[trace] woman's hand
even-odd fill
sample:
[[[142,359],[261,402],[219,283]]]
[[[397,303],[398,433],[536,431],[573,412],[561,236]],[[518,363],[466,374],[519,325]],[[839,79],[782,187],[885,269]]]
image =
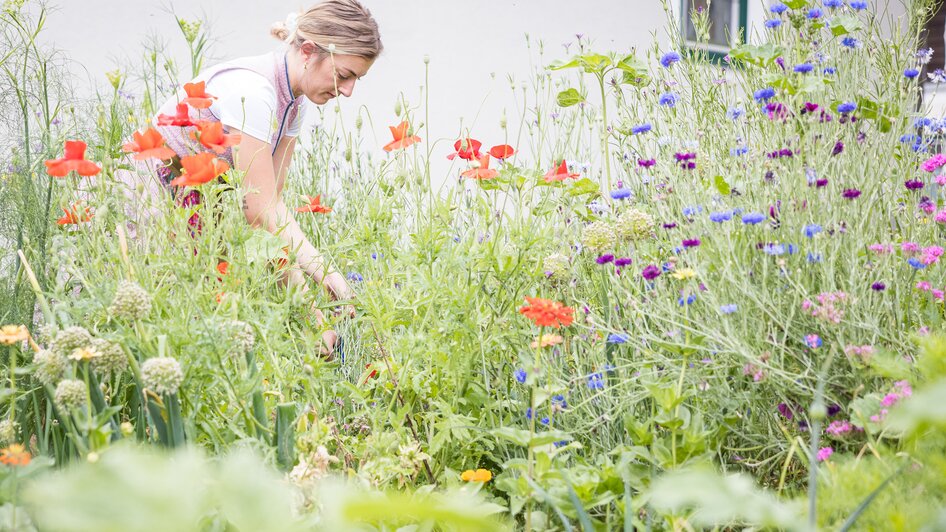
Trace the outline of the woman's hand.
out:
[[[322,332],[321,337],[321,341],[319,347],[320,354],[327,360],[332,360],[334,357],[334,352],[338,342],[338,334],[333,330],[329,329]],[[322,328],[325,324],[325,317],[321,310],[317,308],[317,303],[313,303],[310,310],[315,321]]]
[[[337,301],[348,301],[353,300],[355,296],[352,289],[344,277],[338,272],[332,272],[324,277],[322,281],[323,286],[327,289],[333,299]],[[344,307],[340,314],[355,317],[355,310],[353,305],[349,304]]]

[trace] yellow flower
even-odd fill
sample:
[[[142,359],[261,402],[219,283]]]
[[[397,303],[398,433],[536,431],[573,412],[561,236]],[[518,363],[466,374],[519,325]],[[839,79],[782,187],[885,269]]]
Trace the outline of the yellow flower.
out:
[[[100,357],[102,355],[100,353],[92,349],[85,347],[74,349],[74,351],[67,357],[70,359],[76,361],[89,361],[96,357]]]
[[[683,280],[690,279],[696,277],[696,273],[693,269],[689,268],[684,268],[679,270],[678,270],[671,274],[675,279],[679,280]]]
[[[0,328],[0,345],[12,345],[23,341],[29,338],[29,333],[24,325],[5,325]]]
[[[533,349],[540,346],[544,348],[545,347],[561,344],[563,340],[561,336],[553,334],[543,334],[540,339],[535,340],[530,344]]]
[[[482,482],[484,483],[489,481],[493,478],[491,472],[485,469],[479,469],[475,470],[468,470],[464,471],[461,475],[461,480],[468,482],[472,481],[475,482]]]

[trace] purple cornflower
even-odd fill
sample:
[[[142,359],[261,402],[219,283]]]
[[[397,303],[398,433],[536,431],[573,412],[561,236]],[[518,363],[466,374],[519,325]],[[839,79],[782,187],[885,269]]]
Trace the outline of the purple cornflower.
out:
[[[794,153],[791,149],[783,148],[766,154],[768,158],[773,159],[785,157],[793,157]]]
[[[828,179],[826,178],[820,178],[816,180],[814,184],[815,184],[816,188],[820,188],[825,187],[828,183]]]
[[[834,146],[832,150],[832,156],[834,156],[838,155],[843,152],[844,148],[844,143],[840,140],[838,140]]]
[[[875,282],[871,285],[871,289],[878,292],[885,290],[886,286],[883,282]]]
[[[632,264],[633,260],[629,257],[622,257],[621,258],[617,258],[614,262],[615,266],[620,267],[625,267]]]
[[[614,258],[614,255],[610,254],[605,254],[598,256],[596,259],[597,264],[602,265],[607,264],[613,262]]]
[[[661,269],[654,265],[647,265],[642,271],[642,275],[645,279],[649,281],[653,280],[661,275]]]
[[[685,248],[697,247],[700,246],[701,242],[699,239],[683,239],[682,242],[682,246]]]
[[[914,191],[922,189],[924,187],[924,183],[919,180],[906,180],[904,186],[909,190]]]
[[[643,168],[648,168],[652,167],[656,164],[656,160],[654,159],[639,159],[638,161],[638,165]]]
[[[848,188],[843,190],[842,195],[845,199],[855,199],[861,195],[861,190],[854,188]]]
[[[663,223],[662,226],[665,229],[673,229],[677,227],[677,224],[674,222],[671,222],[667,223]]]

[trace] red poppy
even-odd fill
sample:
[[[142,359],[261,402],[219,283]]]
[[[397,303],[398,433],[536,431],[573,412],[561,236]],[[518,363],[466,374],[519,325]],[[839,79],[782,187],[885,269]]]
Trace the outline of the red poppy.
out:
[[[66,140],[64,150],[64,157],[59,159],[54,159],[45,161],[48,174],[54,177],[64,177],[72,171],[77,172],[81,177],[94,176],[100,172],[101,168],[95,164],[85,159],[85,151],[87,147],[85,142],[77,140]]]
[[[480,157],[478,161],[479,166],[470,169],[460,174],[464,177],[481,180],[495,179],[499,175],[497,171],[489,168],[489,164],[490,156],[487,154]]]
[[[190,137],[195,140],[199,140],[202,145],[211,149],[218,154],[223,154],[228,147],[238,144],[241,139],[240,134],[225,134],[223,131],[223,124],[220,122],[203,121],[196,124],[199,130],[190,132]]]
[[[186,103],[178,103],[176,107],[176,111],[175,115],[159,114],[157,118],[157,126],[172,126],[189,127],[194,125],[189,116],[189,109]]]
[[[479,150],[482,145],[481,142],[471,138],[463,139],[457,140],[454,145],[455,152],[447,155],[448,160],[452,160],[458,156],[462,159],[468,160],[472,160],[481,156]]]
[[[558,167],[548,171],[544,176],[546,182],[563,181],[568,178],[578,178],[580,174],[572,174],[568,172],[567,166],[565,160],[563,159]]]
[[[229,263],[226,261],[219,261],[216,267],[217,270],[220,275],[216,278],[220,281],[222,281],[224,276],[228,275]]]
[[[180,161],[182,168],[182,175],[171,181],[171,186],[196,186],[204,184],[216,178],[226,171],[230,168],[228,163],[215,157],[213,153],[207,152],[194,155],[182,157]]]
[[[184,83],[184,89],[187,96],[181,100],[183,103],[188,104],[196,109],[202,109],[209,108],[212,104],[212,100],[217,98],[216,97],[205,92],[205,81],[194,83]]]
[[[489,154],[493,157],[497,159],[505,159],[511,157],[516,151],[509,145],[504,144],[492,147],[489,151]]]
[[[63,209],[64,215],[57,220],[57,225],[77,225],[82,222],[87,222],[91,220],[92,216],[88,207],[85,208],[83,213],[80,215],[77,205],[73,204],[69,209]]]
[[[406,148],[417,142],[421,142],[421,137],[414,135],[408,135],[409,125],[407,121],[403,121],[397,126],[388,126],[393,136],[393,141],[383,147],[384,150],[389,152],[392,151]]]
[[[365,365],[365,369],[371,369],[371,371],[364,379],[361,385],[365,385],[368,381],[368,380],[372,378],[376,378],[378,376],[378,372],[377,369],[373,369],[371,364],[370,363]]]
[[[304,196],[309,203],[300,207],[297,207],[296,212],[328,213],[332,211],[332,208],[327,206],[321,205],[320,201],[321,195],[317,195],[314,197]]]
[[[134,160],[145,160],[151,158],[165,160],[173,158],[176,154],[173,150],[167,147],[163,137],[155,128],[150,128],[143,133],[137,131],[133,133],[134,141],[124,144],[123,149],[126,153],[135,152]]]
[[[519,312],[534,322],[537,326],[550,327],[554,327],[569,326],[573,321],[573,317],[574,309],[557,302],[541,298],[525,297],[529,304],[520,308]]]

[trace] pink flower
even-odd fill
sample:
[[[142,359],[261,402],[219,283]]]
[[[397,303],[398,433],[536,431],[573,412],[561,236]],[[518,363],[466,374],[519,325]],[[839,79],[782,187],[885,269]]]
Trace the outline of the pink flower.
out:
[[[935,182],[939,185],[942,186],[946,186],[946,175],[940,175],[935,178]]]
[[[943,290],[933,289],[931,292],[934,298],[938,299],[939,300],[944,300],[944,292]]]
[[[852,431],[852,425],[848,421],[840,420],[836,420],[831,422],[825,430],[826,433],[831,434],[836,436],[840,435],[845,434]]]
[[[817,459],[819,462],[823,462],[829,459],[829,458],[833,453],[833,449],[830,447],[824,447],[818,450]]]
[[[896,393],[887,393],[881,401],[881,405],[885,407],[889,407],[894,405],[901,397]]]
[[[946,209],[943,209],[936,213],[934,217],[935,222],[943,224],[946,224]]]
[[[916,283],[916,289],[924,291],[928,291],[931,290],[931,283],[927,281],[920,281]]]
[[[867,247],[872,252],[879,254],[885,254],[892,253],[893,249],[892,244],[884,244],[879,243],[875,244],[872,244]],[[946,210],[943,211],[946,213]]]
[[[914,253],[919,251],[920,249],[918,244],[913,242],[903,242],[901,245],[901,250],[906,253]]]
[[[942,154],[936,154],[923,162],[921,166],[924,171],[928,172],[932,172],[941,167],[946,165],[946,155]]]

